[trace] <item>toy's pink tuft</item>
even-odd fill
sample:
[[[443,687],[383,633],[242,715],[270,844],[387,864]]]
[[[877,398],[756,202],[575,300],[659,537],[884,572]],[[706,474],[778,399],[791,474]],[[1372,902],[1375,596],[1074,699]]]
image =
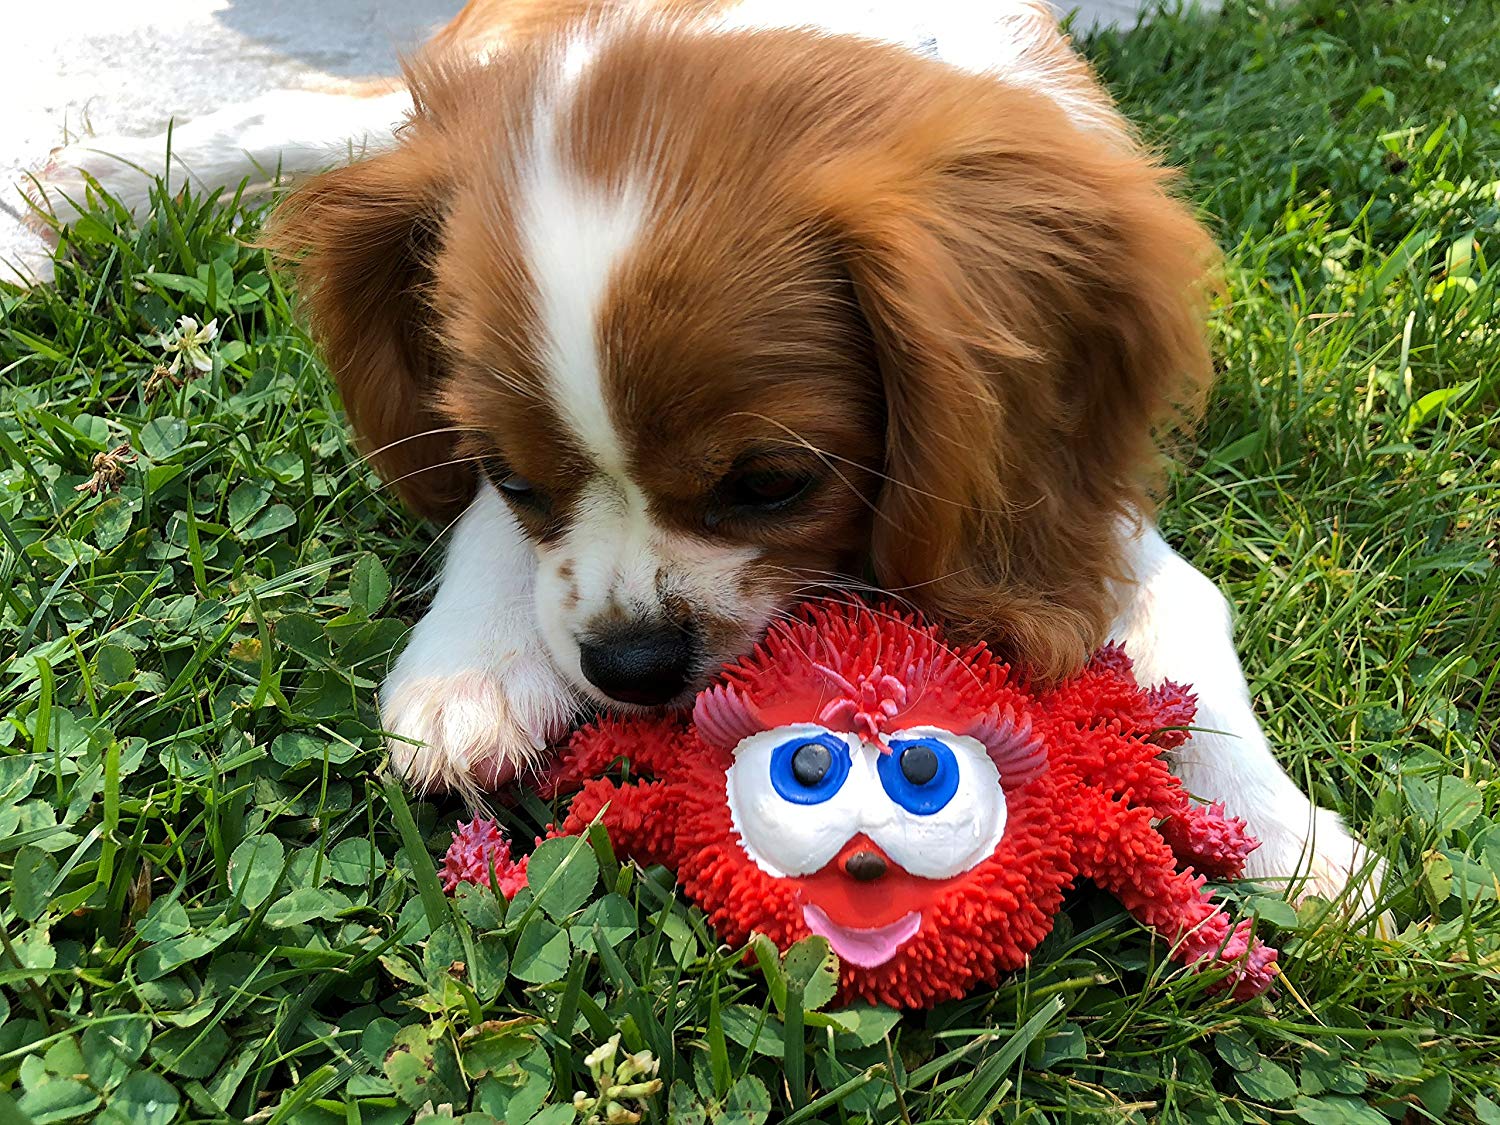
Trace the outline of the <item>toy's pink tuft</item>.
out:
[[[1020,682],[981,645],[962,651],[945,643],[940,629],[896,608],[850,601],[808,603],[772,624],[761,645],[725,671],[723,683],[700,694],[693,718],[705,740],[730,749],[746,734],[792,722],[812,722],[877,743],[880,735],[911,726],[930,725],[968,731],[988,745],[996,736],[999,762],[1029,763],[1031,749],[996,725],[1008,705],[1013,713],[1023,713],[1032,699]],[[1019,771],[1017,776],[1039,773],[1039,768]]]
[[[517,861],[511,859],[511,844],[494,820],[476,817],[467,824],[460,822],[442,864],[440,875],[445,892],[452,894],[460,884],[467,883],[489,887],[491,867],[498,882],[497,891],[507,899],[512,898],[527,882],[527,856]]]
[[[1179,859],[1214,878],[1236,878],[1242,873],[1247,857],[1261,844],[1250,834],[1244,819],[1227,816],[1222,802],[1209,805],[1189,805],[1180,813],[1164,820],[1160,827],[1161,834]]]
[[[1224,967],[1230,970],[1225,979],[1212,989],[1218,993],[1229,989],[1233,998],[1238,1001],[1250,999],[1266,991],[1273,982],[1278,952],[1255,937],[1252,932],[1253,922],[1249,919],[1241,920],[1230,929],[1228,917],[1220,912],[1191,936],[1187,943],[1191,951],[1184,959],[1197,967]]]
[[[866,740],[875,742],[890,720],[899,714],[908,702],[908,691],[902,681],[888,674],[878,662],[868,671],[858,675],[853,683],[836,669],[824,664],[813,664],[813,668],[842,694],[828,702],[818,713],[818,721],[829,728],[851,730]]]

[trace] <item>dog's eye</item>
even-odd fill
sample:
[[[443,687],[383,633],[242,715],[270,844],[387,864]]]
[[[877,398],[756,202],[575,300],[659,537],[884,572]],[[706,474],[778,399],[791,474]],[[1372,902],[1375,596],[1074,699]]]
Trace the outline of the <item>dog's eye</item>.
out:
[[[751,516],[775,512],[788,508],[808,494],[817,482],[816,474],[796,469],[759,468],[734,471],[722,481],[716,491],[713,504],[704,521],[711,527],[736,515]]]
[[[792,472],[761,470],[740,474],[730,482],[728,496],[733,502],[746,506],[776,507],[789,502],[803,493],[813,482],[809,475]]]
[[[526,477],[510,470],[497,460],[488,457],[483,464],[485,474],[502,496],[514,505],[543,513],[550,511],[550,498]]]
[[[516,473],[505,473],[496,483],[499,489],[507,495],[518,498],[531,497],[535,492],[535,487],[530,480]]]

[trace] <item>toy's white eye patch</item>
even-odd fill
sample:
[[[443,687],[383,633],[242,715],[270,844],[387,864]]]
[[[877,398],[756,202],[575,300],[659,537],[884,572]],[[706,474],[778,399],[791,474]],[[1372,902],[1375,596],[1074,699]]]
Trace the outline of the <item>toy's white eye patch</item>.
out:
[[[951,877],[969,869],[992,853],[1003,836],[1006,822],[1006,803],[998,771],[984,746],[977,739],[931,727],[917,727],[881,736],[891,753],[880,755],[876,770],[886,802],[873,804],[867,819],[873,820],[876,807],[884,811],[878,822],[863,829],[894,860],[912,874],[936,879]]]
[[[806,875],[825,867],[854,835],[864,831],[898,864],[914,875],[941,880],[968,870],[994,851],[1005,831],[1006,805],[997,770],[984,746],[974,738],[923,726],[882,736],[889,754],[849,733],[832,732],[814,724],[795,724],[749,735],[739,745],[725,781],[733,825],[747,854],[767,873],[777,877]]]
[[[766,873],[779,877],[809,874],[829,863],[858,828],[858,807],[868,787],[863,777],[870,771],[859,741],[854,735],[832,732],[813,724],[796,724],[754,734],[740,742],[727,777],[727,796],[733,822],[747,853]]]

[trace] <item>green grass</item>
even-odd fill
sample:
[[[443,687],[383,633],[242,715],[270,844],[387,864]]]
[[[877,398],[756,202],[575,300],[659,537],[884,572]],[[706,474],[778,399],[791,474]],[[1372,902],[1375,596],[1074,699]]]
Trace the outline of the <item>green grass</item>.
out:
[[[1170,152],[1230,253],[1229,291],[1213,327],[1223,377],[1201,437],[1172,478],[1166,526],[1239,606],[1243,654],[1267,725],[1291,769],[1390,858],[1394,941],[1351,933],[1249,886],[1227,888],[1282,946],[1286,985],[1272,1002],[1234,1006],[1162,964],[1161,951],[1104,896],[1080,895],[1028,969],[995,991],[924,1014],[804,1012],[798,988],[768,990],[759,971],[724,951],[658,871],[642,873],[588,847],[529,908],[474,894],[450,908],[431,875],[457,807],[407,802],[383,782],[372,692],[435,570],[429,531],[408,519],[354,458],[334,396],[261,252],[245,247],[235,208],[161,199],[140,228],[103,203],[67,236],[56,288],[0,298],[0,1042],[0,1120],[401,1122],[431,1106],[553,1125],[573,1120],[572,1092],[592,1089],[583,1056],[613,1034],[660,1057],[667,1091],[648,1101],[648,1120],[827,1121],[1500,1122],[1500,790],[1495,769],[1500,641],[1497,271],[1487,258],[1500,244],[1500,6],[1320,1],[1179,16],[1086,45],[1145,132]],[[159,336],[182,313],[221,321],[211,374],[146,395]],[[128,440],[139,455],[116,495],[77,493],[95,455]],[[533,797],[505,815],[524,839],[550,816]]]

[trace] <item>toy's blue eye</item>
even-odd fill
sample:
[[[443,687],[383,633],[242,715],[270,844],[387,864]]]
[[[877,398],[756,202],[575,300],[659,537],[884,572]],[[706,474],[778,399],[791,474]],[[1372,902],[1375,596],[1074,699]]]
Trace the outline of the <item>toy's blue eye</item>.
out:
[[[960,775],[955,753],[941,741],[930,736],[890,741],[890,754],[882,754],[876,764],[882,786],[893,801],[914,815],[931,815],[943,809],[953,798],[957,790]]]
[[[850,771],[851,757],[847,743],[831,734],[823,733],[799,737],[782,744],[773,751],[770,766],[770,779],[779,796],[792,803],[806,805],[818,804],[828,800],[841,788]]]

